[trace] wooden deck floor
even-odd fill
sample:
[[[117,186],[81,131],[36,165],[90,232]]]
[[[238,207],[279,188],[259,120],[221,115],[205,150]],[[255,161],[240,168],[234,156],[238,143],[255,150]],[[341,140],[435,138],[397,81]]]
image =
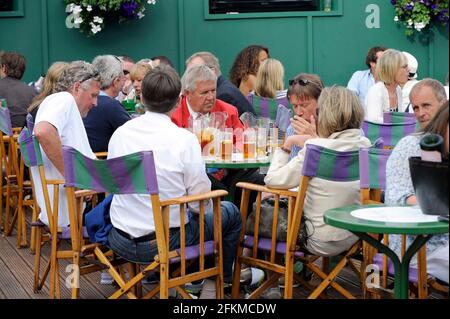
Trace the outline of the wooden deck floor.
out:
[[[36,294],[33,291],[33,281],[34,255],[31,254],[29,248],[17,249],[15,231],[12,236],[8,237],[0,236],[0,299],[49,299],[48,281],[40,292]],[[81,299],[105,299],[115,291],[115,287],[111,285],[104,285],[100,284],[100,273],[97,272],[80,277],[80,295]],[[361,299],[361,292],[356,274],[348,267],[342,273],[338,278],[338,282],[355,296]],[[60,282],[64,283],[65,279],[69,273],[65,271],[70,262],[64,261],[60,263]],[[302,287],[294,288],[294,298],[306,298],[308,291]],[[43,264],[48,261],[50,253],[49,244],[43,246]],[[342,299],[342,296],[337,293],[334,289],[329,289],[327,296],[331,299]],[[70,298],[70,292],[62,283],[61,285],[61,298],[67,299]],[[231,298],[227,294],[225,298]],[[244,291],[241,296],[244,297]]]

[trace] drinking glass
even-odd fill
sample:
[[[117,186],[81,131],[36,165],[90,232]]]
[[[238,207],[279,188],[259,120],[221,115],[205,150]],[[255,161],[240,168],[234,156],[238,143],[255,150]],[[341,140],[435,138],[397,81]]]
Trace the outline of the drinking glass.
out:
[[[255,159],[256,155],[256,132],[254,129],[250,128],[244,131],[244,160]]]
[[[233,149],[233,129],[231,128],[225,128],[223,132],[221,132],[222,136],[221,143],[221,159],[225,161],[231,161],[232,157]]]
[[[257,156],[258,158],[265,157],[267,154],[267,131],[266,127],[259,127],[257,131]]]
[[[206,128],[202,130],[201,139],[201,147],[203,156],[210,157],[215,157],[216,151],[216,146],[215,148],[216,141],[215,136],[216,134],[215,129],[211,128]]]

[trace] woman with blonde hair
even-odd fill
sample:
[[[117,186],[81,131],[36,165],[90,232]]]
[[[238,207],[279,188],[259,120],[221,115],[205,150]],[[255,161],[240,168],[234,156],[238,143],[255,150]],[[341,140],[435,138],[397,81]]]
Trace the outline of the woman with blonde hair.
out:
[[[324,223],[323,216],[326,210],[336,207],[346,206],[359,203],[359,181],[338,183],[315,177],[310,181],[306,196],[303,214],[304,218],[304,228],[306,233],[299,244],[302,249],[315,255],[326,256],[334,256],[348,249],[357,241],[357,237],[348,231],[330,226]],[[363,111],[359,98],[351,91],[341,86],[334,86],[323,89],[318,101],[318,105],[320,110],[317,127],[318,137],[309,139],[304,143],[320,146],[337,151],[354,151],[371,145],[370,141],[359,133],[363,120]],[[299,185],[303,164],[305,159],[306,147],[301,150],[297,156],[289,161],[289,157],[292,147],[296,142],[297,136],[291,136],[286,141],[282,148],[276,151],[273,158],[265,180],[266,185],[273,188],[290,189]]]
[[[273,58],[269,58],[262,62],[259,68],[256,76],[254,93],[258,96],[267,98],[278,99],[286,97],[286,91],[284,88],[284,68],[281,62]]]
[[[366,97],[366,102],[365,119],[372,122],[379,123],[383,123],[383,113],[386,112],[402,110],[402,92],[400,84],[408,82],[409,71],[407,58],[402,52],[392,49],[387,49],[378,60],[376,68],[376,73],[379,81],[370,88]]]
[[[133,66],[130,72],[130,77],[134,90],[134,94],[130,93],[128,97],[130,99],[131,99],[135,98],[140,99],[141,89],[141,85],[142,81],[147,73],[154,69],[154,65],[152,60],[150,59],[141,59]]]
[[[56,82],[57,83],[61,75],[68,65],[68,63],[64,62],[56,62],[51,65],[46,74],[41,92],[35,97],[33,99],[30,105],[27,110],[32,116],[34,122],[39,106],[46,97],[59,91],[56,86]]]

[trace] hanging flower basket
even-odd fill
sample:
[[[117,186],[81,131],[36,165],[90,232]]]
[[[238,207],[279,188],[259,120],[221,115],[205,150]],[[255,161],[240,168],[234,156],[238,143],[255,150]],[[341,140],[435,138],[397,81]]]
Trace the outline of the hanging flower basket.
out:
[[[423,30],[428,28],[433,23],[444,25],[448,27],[449,15],[449,2],[446,0],[391,0],[391,4],[395,7],[395,14],[394,21],[406,27],[405,34],[408,36],[412,36],[416,32],[420,33]]]
[[[103,30],[108,24],[127,22],[133,20],[142,19],[145,15],[144,13],[148,5],[154,5],[157,0],[64,0],[66,4],[66,11],[68,14],[66,21],[66,27],[78,29],[89,36],[95,35]]]

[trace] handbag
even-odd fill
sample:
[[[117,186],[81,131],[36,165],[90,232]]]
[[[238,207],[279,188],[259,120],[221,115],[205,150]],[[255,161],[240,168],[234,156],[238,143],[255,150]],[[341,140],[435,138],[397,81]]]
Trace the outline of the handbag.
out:
[[[268,198],[261,201],[261,211],[260,216],[259,231],[258,233],[260,237],[271,238],[272,236],[272,227],[274,206],[275,200],[272,198]],[[279,209],[277,227],[277,241],[286,241],[287,239],[288,208],[288,199],[284,198],[280,198],[279,203]],[[246,235],[254,235],[255,222],[256,214],[256,203],[254,203],[252,212],[248,215],[246,227]]]
[[[261,208],[259,228],[259,237],[272,238],[272,229],[273,215],[275,200],[272,198],[266,198],[261,201]],[[288,216],[288,198],[279,198],[279,209],[277,227],[277,241],[282,242],[287,242]],[[306,248],[308,237],[310,237],[314,228],[311,223],[306,220],[304,216],[302,216],[297,241],[301,248]],[[246,224],[246,235],[254,236],[254,230],[256,215],[256,203],[254,203],[252,212],[248,216]],[[312,225],[307,228],[307,223]]]

